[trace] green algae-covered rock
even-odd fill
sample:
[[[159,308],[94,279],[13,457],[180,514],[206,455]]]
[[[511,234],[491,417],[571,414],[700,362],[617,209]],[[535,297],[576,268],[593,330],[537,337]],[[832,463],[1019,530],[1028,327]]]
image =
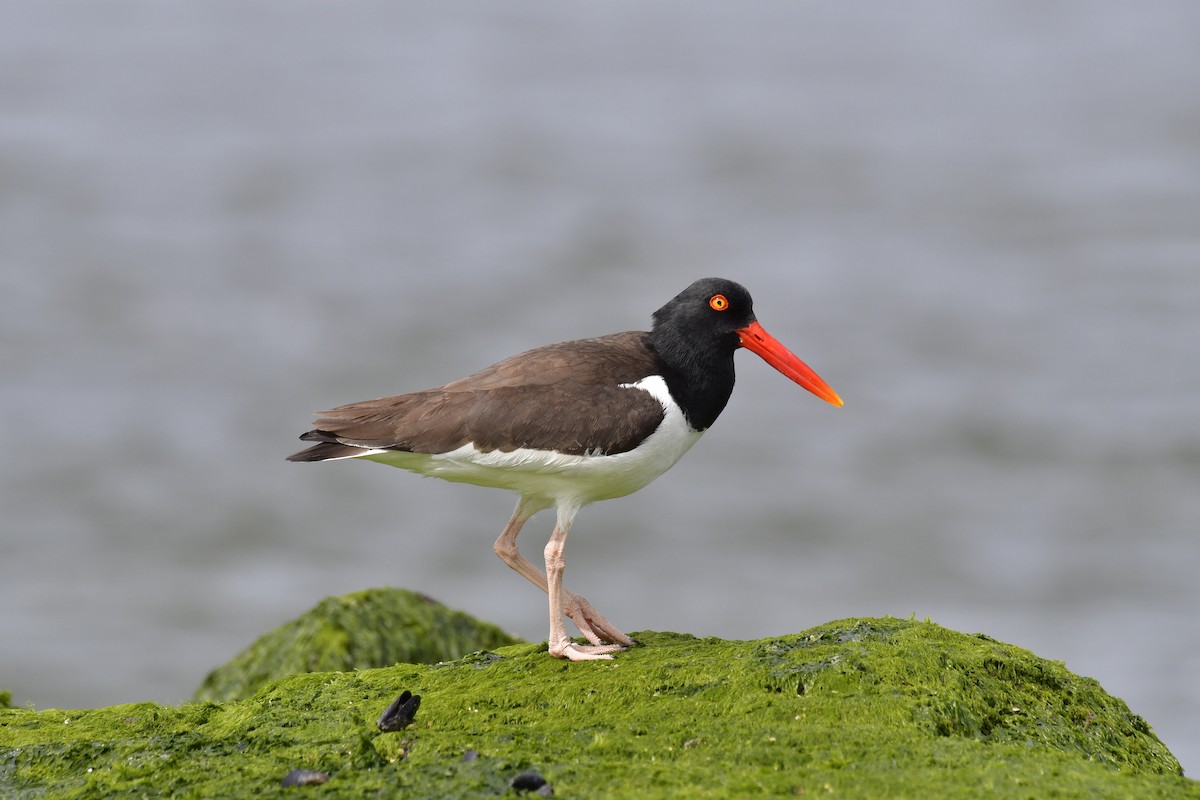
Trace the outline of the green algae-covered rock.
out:
[[[231,661],[210,673],[192,698],[196,700],[231,700],[249,697],[270,680],[301,673],[357,670],[403,663],[433,663],[455,659],[472,652],[520,642],[516,638],[461,611],[453,610],[422,594],[398,589],[374,589],[326,599],[302,616],[267,633]]]
[[[491,797],[513,793],[508,784],[521,771],[536,770],[550,782],[557,797],[655,798],[782,796],[881,798],[1200,798],[1200,785],[1179,775],[1179,765],[1143,721],[1096,683],[1014,646],[912,620],[882,619],[841,620],[796,635],[744,642],[645,632],[636,635],[644,644],[609,661],[570,663],[550,658],[544,645],[516,645],[438,665],[409,664],[345,673],[302,674],[278,680],[247,700],[166,708],[148,703],[87,711],[0,710],[0,795],[6,798],[215,797]],[[375,723],[381,712],[405,689],[423,697],[413,723],[399,732],[381,733]],[[280,783],[293,769],[323,773],[326,783],[289,789]]]

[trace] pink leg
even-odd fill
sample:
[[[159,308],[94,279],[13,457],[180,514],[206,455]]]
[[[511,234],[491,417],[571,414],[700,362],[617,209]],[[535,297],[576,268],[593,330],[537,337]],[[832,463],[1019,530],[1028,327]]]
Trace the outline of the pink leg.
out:
[[[516,544],[517,537],[526,521],[537,512],[546,508],[548,504],[522,497],[513,515],[494,545],[495,552],[506,564],[549,595],[548,576],[520,554]],[[559,597],[562,603],[559,620],[561,626],[561,613],[569,617],[593,646],[603,646],[608,643],[633,647],[636,643],[609,622],[583,597],[562,588],[560,579]],[[565,533],[561,538],[565,542]],[[559,550],[561,556],[561,544]]]
[[[574,661],[604,659],[611,659],[610,653],[624,649],[620,644],[575,645],[566,635],[563,619],[565,611],[562,578],[565,567],[565,545],[573,519],[578,509],[572,506],[559,505],[558,520],[544,553],[546,566],[547,592],[549,600],[550,630],[548,638],[549,652],[556,657],[568,659]]]

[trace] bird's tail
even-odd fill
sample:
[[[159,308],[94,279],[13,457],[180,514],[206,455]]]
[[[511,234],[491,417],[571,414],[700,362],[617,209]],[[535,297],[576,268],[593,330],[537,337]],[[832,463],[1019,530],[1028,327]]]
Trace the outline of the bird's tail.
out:
[[[288,456],[287,460],[293,462],[313,462],[338,459],[358,456],[368,452],[367,448],[345,444],[337,440],[335,434],[326,431],[312,430],[300,436],[302,441],[316,441],[318,444]]]

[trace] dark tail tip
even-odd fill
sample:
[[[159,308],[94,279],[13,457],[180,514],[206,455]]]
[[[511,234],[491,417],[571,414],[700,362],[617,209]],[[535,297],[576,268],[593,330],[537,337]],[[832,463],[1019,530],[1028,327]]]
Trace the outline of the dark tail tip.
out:
[[[303,434],[300,438],[305,441],[316,441],[318,444],[288,456],[286,460],[293,462],[314,462],[359,455],[365,452],[365,448],[338,442],[331,433],[318,430],[314,430]]]

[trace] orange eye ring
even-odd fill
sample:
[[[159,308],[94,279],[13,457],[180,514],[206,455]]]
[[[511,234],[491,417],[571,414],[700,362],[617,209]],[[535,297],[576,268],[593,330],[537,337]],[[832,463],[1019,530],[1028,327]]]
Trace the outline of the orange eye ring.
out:
[[[716,294],[709,299],[709,304],[712,309],[718,311],[726,311],[729,307],[729,302],[723,294]]]

